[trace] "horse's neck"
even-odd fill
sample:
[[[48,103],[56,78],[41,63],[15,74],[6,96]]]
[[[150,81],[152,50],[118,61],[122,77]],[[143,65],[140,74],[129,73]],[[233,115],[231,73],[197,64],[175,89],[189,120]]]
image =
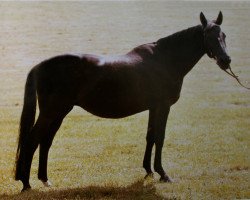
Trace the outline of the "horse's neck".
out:
[[[181,31],[170,36],[159,40],[157,42],[159,49],[161,59],[170,72],[177,78],[182,78],[189,72],[205,53],[204,46],[203,32],[201,26],[196,26],[191,28]]]

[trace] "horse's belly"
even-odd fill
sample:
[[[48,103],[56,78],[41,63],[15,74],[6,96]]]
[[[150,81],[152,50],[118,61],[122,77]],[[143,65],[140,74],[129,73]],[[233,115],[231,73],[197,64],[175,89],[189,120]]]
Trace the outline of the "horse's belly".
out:
[[[102,99],[93,99],[90,101],[84,101],[80,106],[85,110],[97,116],[107,118],[121,118],[125,117],[144,111],[148,109],[147,106],[143,105],[144,104],[139,105],[135,102],[131,101],[132,102],[127,101],[127,102],[120,100],[116,99],[108,100],[104,98]]]
[[[142,98],[144,96],[137,93],[129,92],[123,90],[119,91],[115,90],[101,91],[95,90],[88,95],[83,97],[80,102],[79,105],[80,106],[87,111],[95,115],[106,118],[120,118],[125,117],[144,111],[148,109],[148,102],[146,98]]]
[[[89,106],[81,106],[83,109],[94,115],[105,118],[111,118],[115,119],[120,118],[127,117],[143,111],[148,109],[144,108],[136,108],[130,109],[132,108],[126,109],[121,108],[123,107],[118,108],[114,108],[114,106],[108,106],[106,105],[105,107],[98,105],[93,106],[87,105]]]

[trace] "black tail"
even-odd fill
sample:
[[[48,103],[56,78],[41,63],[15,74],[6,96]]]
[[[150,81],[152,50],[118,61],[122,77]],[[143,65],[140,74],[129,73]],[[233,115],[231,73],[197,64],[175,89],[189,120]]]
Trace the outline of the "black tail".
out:
[[[24,146],[25,139],[31,130],[34,124],[36,111],[36,87],[34,77],[34,70],[32,70],[28,75],[25,86],[24,101],[23,108],[20,121],[19,133],[18,140],[18,145],[16,154],[15,171],[15,180],[20,180],[21,178],[21,165],[22,159],[20,154]]]

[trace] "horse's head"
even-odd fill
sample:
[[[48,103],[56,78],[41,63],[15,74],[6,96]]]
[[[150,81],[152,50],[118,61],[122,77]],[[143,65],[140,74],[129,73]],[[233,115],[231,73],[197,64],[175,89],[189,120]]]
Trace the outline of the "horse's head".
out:
[[[222,69],[228,69],[230,65],[231,61],[231,60],[227,53],[226,44],[225,40],[226,36],[221,30],[220,25],[222,24],[223,18],[222,12],[220,12],[216,20],[211,21],[207,20],[203,13],[201,11],[200,15],[200,19],[202,24],[204,36],[204,42],[205,50],[207,54],[210,58],[214,58],[217,62],[217,65]]]

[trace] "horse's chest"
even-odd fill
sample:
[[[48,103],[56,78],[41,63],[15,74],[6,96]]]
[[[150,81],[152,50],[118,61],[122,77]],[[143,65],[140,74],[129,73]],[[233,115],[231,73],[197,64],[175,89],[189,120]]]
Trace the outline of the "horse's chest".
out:
[[[166,90],[164,90],[164,92],[162,96],[162,98],[167,104],[171,106],[172,105],[174,104],[179,100],[182,86],[182,81],[179,82],[175,84],[169,84],[166,86]]]

